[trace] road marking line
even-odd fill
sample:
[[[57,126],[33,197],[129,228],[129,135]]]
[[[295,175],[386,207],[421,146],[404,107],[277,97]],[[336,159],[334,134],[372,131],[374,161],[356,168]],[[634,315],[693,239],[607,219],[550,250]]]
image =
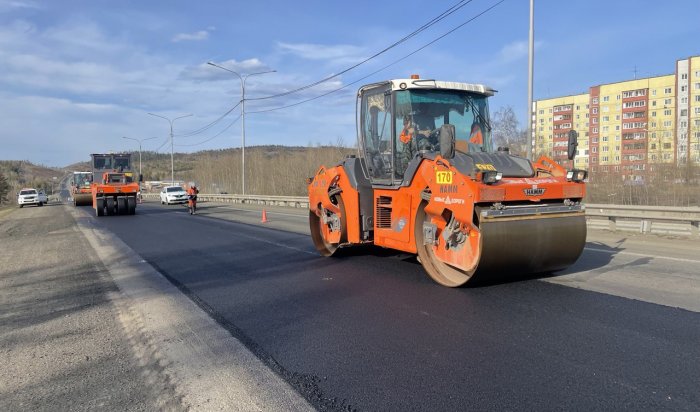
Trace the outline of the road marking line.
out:
[[[652,255],[640,253],[623,251],[621,250],[609,250],[587,247],[583,248],[586,250],[611,254],[625,254],[629,255],[645,257],[649,257],[657,259],[663,259],[682,262],[691,263],[696,263],[700,264],[700,260],[687,259],[663,256]]]
[[[315,256],[319,256],[318,253],[309,251],[286,245],[281,243],[275,242],[260,238],[252,236],[242,234],[238,233],[237,236],[245,237],[251,239],[259,241],[265,243],[285,248],[305,253],[310,254]]]
[[[279,215],[286,216],[297,217],[302,218],[306,216],[299,214],[297,214],[284,213],[273,211],[274,212],[267,211],[267,214]],[[244,209],[236,208],[228,206],[224,206],[224,208],[231,210],[250,212],[257,213],[261,213],[261,211],[259,210]]]

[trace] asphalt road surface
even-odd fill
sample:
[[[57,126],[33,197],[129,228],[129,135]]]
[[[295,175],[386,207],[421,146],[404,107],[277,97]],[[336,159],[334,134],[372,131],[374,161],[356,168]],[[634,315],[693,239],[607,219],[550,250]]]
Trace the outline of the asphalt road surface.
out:
[[[413,257],[368,247],[341,258],[322,258],[316,254],[305,229],[304,211],[268,210],[269,224],[260,225],[260,212],[249,207],[200,204],[200,215],[190,216],[182,206],[166,207],[151,203],[138,206],[137,215],[95,219],[95,224],[110,230],[188,296],[318,409],[343,410],[700,410],[700,316],[697,305],[700,279],[697,241],[640,238],[594,233],[578,264],[558,276],[470,288],[452,289],[440,287],[428,278]]]

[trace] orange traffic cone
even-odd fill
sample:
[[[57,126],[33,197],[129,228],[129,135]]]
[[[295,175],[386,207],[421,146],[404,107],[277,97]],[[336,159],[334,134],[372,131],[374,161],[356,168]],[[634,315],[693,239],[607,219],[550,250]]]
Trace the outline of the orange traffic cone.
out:
[[[262,216],[261,223],[267,223],[268,221],[266,211],[264,208],[262,211]]]

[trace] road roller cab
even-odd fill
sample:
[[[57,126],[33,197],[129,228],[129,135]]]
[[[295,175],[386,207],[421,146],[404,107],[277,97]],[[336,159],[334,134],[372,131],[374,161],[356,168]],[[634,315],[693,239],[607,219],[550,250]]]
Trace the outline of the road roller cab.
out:
[[[426,271],[435,281],[446,286],[461,286],[476,277],[496,276],[514,278],[527,274],[560,270],[576,261],[585,245],[586,231],[582,200],[585,194],[586,170],[568,170],[544,156],[535,162],[511,154],[506,147],[493,151],[487,99],[495,92],[483,85],[411,78],[387,81],[364,86],[359,90],[357,103],[358,155],[348,157],[335,167],[321,167],[309,181],[310,232],[317,250],[324,256],[334,255],[339,248],[366,243],[417,254]],[[572,160],[576,147],[576,134],[569,138],[569,153]]]
[[[98,181],[93,182],[91,186],[92,203],[97,216],[110,215],[131,215],[135,214],[141,176],[136,176],[131,170],[131,153],[126,153],[92,154],[93,176],[99,176]]]
[[[70,181],[71,189],[71,195],[75,206],[84,206],[91,205],[92,203],[91,185],[93,180],[92,172],[74,171]]]

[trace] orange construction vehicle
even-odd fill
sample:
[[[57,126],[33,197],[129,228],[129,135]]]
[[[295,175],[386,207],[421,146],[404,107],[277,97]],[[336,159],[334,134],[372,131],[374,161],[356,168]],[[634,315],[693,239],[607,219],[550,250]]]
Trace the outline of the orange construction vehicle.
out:
[[[92,203],[97,216],[135,214],[138,194],[140,190],[139,183],[143,177],[135,175],[131,170],[131,154],[127,153],[110,154],[91,154],[94,180],[91,186]]]
[[[92,172],[78,172],[74,172],[70,183],[71,185],[71,193],[73,200],[75,206],[86,206],[92,204],[91,184],[93,179]]]
[[[493,276],[515,278],[528,274],[560,270],[573,264],[581,254],[586,240],[584,204],[586,170],[566,169],[545,156],[534,162],[511,154],[506,146],[493,150],[487,100],[495,91],[483,85],[420,79],[413,75],[411,79],[398,79],[367,85],[359,89],[357,102],[358,156],[350,156],[334,167],[322,167],[308,182],[311,236],[318,251],[325,256],[335,255],[339,248],[366,243],[416,254],[427,273],[438,283],[451,287],[461,286],[472,279],[489,279]],[[573,160],[578,137],[574,131],[568,137],[568,156]]]

